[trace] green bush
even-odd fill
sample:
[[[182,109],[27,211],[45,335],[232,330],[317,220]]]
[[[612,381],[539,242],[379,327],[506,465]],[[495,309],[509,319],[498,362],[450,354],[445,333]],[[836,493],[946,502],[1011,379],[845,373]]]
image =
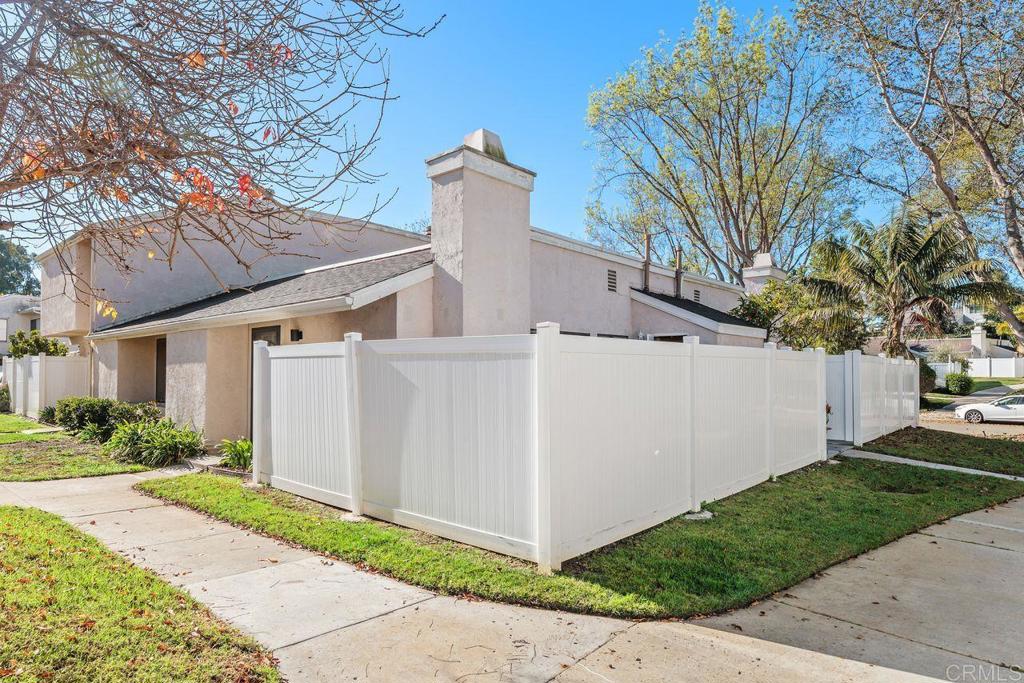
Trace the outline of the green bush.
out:
[[[221,466],[245,470],[251,470],[252,465],[253,447],[252,442],[247,439],[229,440],[231,439],[223,439],[219,445],[219,450],[222,456],[220,463]]]
[[[9,385],[5,382],[0,385],[0,412],[5,413],[11,412],[11,395]]]
[[[923,396],[926,393],[934,391],[937,379],[936,374],[934,369],[924,362],[919,362],[919,394]]]
[[[117,426],[122,423],[131,423],[157,420],[160,416],[159,408],[154,404],[134,404],[112,399],[85,397],[67,397],[56,402],[55,423],[70,433],[78,433],[85,429],[87,425],[95,425],[90,430],[90,439],[102,442],[110,438]]]
[[[966,373],[950,373],[945,376],[946,387],[949,392],[956,395],[966,395],[971,393],[974,383],[972,378]]]
[[[118,425],[113,434],[104,446],[104,451],[118,461],[144,465],[150,467],[162,467],[173,464],[185,458],[197,457],[205,452],[202,434],[187,427],[177,428],[169,418],[154,422],[124,422]]]
[[[48,424],[55,424],[55,406],[44,406],[39,412],[39,421]]]
[[[69,350],[68,346],[58,340],[42,337],[39,330],[33,330],[28,334],[23,330],[19,330],[12,335],[9,340],[9,351],[14,358],[21,358],[25,356],[32,356],[44,353],[50,356],[66,356]]]
[[[80,441],[88,443],[102,443],[109,439],[114,429],[108,429],[100,426],[95,423],[88,423],[77,433],[77,437]]]

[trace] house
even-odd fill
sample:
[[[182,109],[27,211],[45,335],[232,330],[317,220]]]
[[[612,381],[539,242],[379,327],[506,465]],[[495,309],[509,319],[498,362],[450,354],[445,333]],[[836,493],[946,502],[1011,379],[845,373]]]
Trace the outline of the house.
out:
[[[972,329],[971,337],[952,337],[912,338],[907,340],[907,348],[914,357],[938,362],[942,359],[932,358],[941,351],[968,358],[1011,358],[1017,356],[1014,347],[1001,339],[989,339],[983,326],[977,325]],[[883,336],[869,338],[862,349],[866,355],[875,355],[882,353]]]
[[[507,161],[499,137],[481,129],[467,136],[463,144],[426,160],[426,174],[433,188],[430,237],[379,225],[323,217],[293,226],[279,256],[258,260],[248,273],[220,245],[203,245],[199,256],[179,251],[172,271],[141,253],[130,256],[134,273],[127,279],[94,253],[87,232],[38,257],[42,267],[42,334],[70,336],[92,359],[93,393],[124,400],[161,402],[174,420],[203,428],[209,440],[249,435],[251,344],[258,339],[279,344],[337,341],[347,332],[359,332],[368,339],[529,333],[539,321],[558,321],[566,334],[671,340],[697,335],[702,343],[762,346],[766,332],[728,314],[744,290],[736,285],[643,261],[530,226],[530,198],[536,174]],[[770,261],[761,259],[745,281],[754,288],[779,274]],[[104,316],[76,287],[117,307],[116,321]],[[228,291],[208,273],[205,260],[230,287]]]
[[[9,338],[19,331],[29,332],[39,328],[40,314],[40,298],[32,295],[9,294],[0,296],[0,356],[9,355]]]

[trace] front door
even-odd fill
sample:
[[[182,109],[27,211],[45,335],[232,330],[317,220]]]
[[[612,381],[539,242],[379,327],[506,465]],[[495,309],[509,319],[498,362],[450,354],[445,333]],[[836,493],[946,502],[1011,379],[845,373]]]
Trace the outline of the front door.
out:
[[[156,354],[155,401],[158,403],[164,403],[166,395],[166,338],[160,338],[156,340]]]
[[[250,418],[249,422],[250,426],[250,435],[253,434],[252,425],[252,399],[251,394],[253,385],[252,378],[252,343],[259,341],[264,341],[273,346],[280,345],[281,326],[269,326],[265,327],[251,328],[251,340],[249,348],[250,366],[249,389],[250,397],[249,404]]]

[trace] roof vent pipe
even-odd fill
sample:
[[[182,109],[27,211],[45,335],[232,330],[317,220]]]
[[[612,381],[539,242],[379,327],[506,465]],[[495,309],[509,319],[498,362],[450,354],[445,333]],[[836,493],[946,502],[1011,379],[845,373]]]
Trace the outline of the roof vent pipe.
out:
[[[681,264],[682,254],[682,246],[677,246],[674,251],[675,261],[675,267],[674,294],[677,299],[682,298],[682,268]]]
[[[650,288],[651,245],[651,236],[649,232],[646,232],[644,236],[644,250],[643,273],[643,284],[642,289],[644,292],[648,292]]]

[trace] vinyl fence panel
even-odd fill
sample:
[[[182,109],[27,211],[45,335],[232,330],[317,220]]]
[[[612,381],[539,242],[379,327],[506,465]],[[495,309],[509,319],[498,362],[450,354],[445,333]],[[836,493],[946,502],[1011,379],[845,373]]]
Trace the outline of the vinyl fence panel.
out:
[[[917,425],[919,412],[919,369],[916,361],[863,355],[857,350],[838,356],[829,357],[827,361],[827,391],[832,409],[829,437],[860,445],[902,428]],[[844,414],[837,414],[833,401],[842,402]]]
[[[555,495],[553,515],[558,519],[558,540],[553,554],[566,559],[614,541],[693,508],[691,461],[693,450],[691,416],[692,361],[694,345],[556,335],[556,358],[552,364],[553,396],[550,409],[550,437]]]
[[[367,514],[497,551],[533,558],[536,544],[533,376],[535,338],[531,335],[374,341],[361,343],[357,357],[363,504]]]
[[[303,495],[428,532],[538,562],[545,569],[757,483],[825,457],[825,354],[762,349],[596,338],[561,335],[555,323],[541,323],[537,335],[364,341],[348,334],[345,342],[254,349],[254,469],[257,479]]]
[[[316,344],[276,346],[269,348],[270,384],[274,399],[270,419],[270,452],[274,455],[268,471],[271,485],[284,490],[351,510],[350,464],[345,435],[345,389],[346,385],[345,348],[343,343]]]

